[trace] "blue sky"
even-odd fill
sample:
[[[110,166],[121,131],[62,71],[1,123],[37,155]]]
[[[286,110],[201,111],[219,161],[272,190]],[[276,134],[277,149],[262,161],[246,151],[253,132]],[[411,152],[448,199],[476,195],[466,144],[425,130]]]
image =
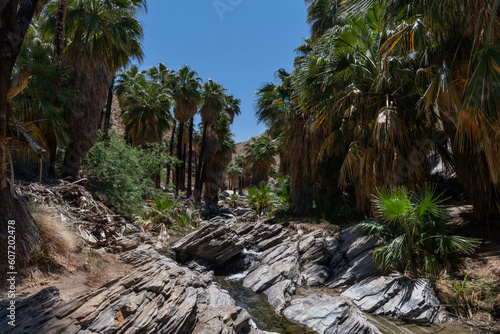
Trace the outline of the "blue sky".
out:
[[[273,81],[275,70],[281,67],[291,71],[295,55],[293,50],[303,42],[303,38],[308,36],[309,29],[306,23],[306,8],[303,0],[148,0],[148,14],[142,16],[145,32],[144,48],[146,57],[141,67],[146,68],[163,61],[171,69],[176,69],[186,64],[197,70],[199,76],[205,80],[210,78],[223,84],[231,94],[242,100],[242,115],[236,119],[232,127],[236,142],[245,141],[265,131],[265,126],[256,122],[254,114],[254,93],[265,82]]]

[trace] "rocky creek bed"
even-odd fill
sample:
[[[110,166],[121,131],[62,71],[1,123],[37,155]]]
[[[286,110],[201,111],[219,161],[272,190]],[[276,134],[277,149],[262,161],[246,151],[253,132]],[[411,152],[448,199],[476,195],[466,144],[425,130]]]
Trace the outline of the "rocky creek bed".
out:
[[[49,287],[17,303],[17,327],[9,328],[5,304],[0,305],[0,333],[265,333],[393,333],[470,333],[470,330],[444,323],[440,303],[429,282],[425,279],[413,280],[397,275],[381,276],[371,258],[371,252],[377,245],[376,239],[360,238],[350,230],[334,234],[319,229],[307,234],[289,231],[278,224],[264,221],[237,226],[234,219],[226,216],[203,222],[198,230],[184,237],[172,246],[175,259],[160,254],[150,245],[136,246],[120,255],[121,260],[138,268],[133,273],[109,282],[97,290],[68,302],[61,302],[57,289]],[[226,276],[238,273],[229,281]]]

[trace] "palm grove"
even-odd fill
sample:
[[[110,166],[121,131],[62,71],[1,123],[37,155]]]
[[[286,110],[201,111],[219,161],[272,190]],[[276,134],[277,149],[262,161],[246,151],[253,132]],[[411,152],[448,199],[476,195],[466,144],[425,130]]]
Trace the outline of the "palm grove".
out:
[[[172,180],[177,192],[185,190],[191,197],[193,186],[196,199],[201,200],[202,194],[207,204],[216,204],[221,177],[235,149],[229,126],[240,112],[240,100],[229,94],[221,84],[211,80],[203,82],[194,71],[186,65],[175,72],[162,63],[142,72],[130,63],[143,60],[142,42],[143,34],[139,14],[146,9],[146,0],[65,0],[51,1],[33,0],[0,1],[0,45],[2,56],[0,67],[0,212],[1,249],[6,249],[7,221],[16,221],[19,265],[26,261],[39,239],[38,230],[26,208],[18,199],[14,185],[13,156],[21,156],[27,161],[40,160],[40,180],[44,163],[52,175],[76,180],[82,167],[93,172],[100,154],[101,161],[114,157],[121,160],[132,157],[136,159],[136,169],[129,169],[131,180],[112,178],[127,170],[116,170],[112,173],[88,175],[92,183],[104,185],[115,189],[115,194],[128,186],[139,193],[138,198],[131,196],[132,201],[150,199],[161,193],[153,190]],[[110,132],[112,98],[115,91],[121,105],[126,138],[118,138]],[[133,211],[125,193],[114,199],[112,190],[103,197],[119,211]],[[201,134],[195,130],[194,115],[200,111],[202,119]],[[150,186],[147,192],[138,192],[143,182]],[[114,149],[114,155],[104,156]],[[119,180],[111,185],[108,180]],[[99,130],[104,132],[99,138]]]
[[[310,36],[296,50],[297,54],[292,72],[281,70],[276,71],[277,83],[266,83],[257,93],[257,118],[268,125],[270,136],[280,143],[281,171],[291,175],[293,206],[298,214],[318,212],[334,214],[354,208],[365,215],[372,211],[371,197],[377,188],[403,186],[415,192],[430,181],[432,169],[439,162],[456,175],[474,206],[476,215],[484,221],[500,216],[500,139],[499,116],[500,48],[499,44],[500,20],[498,14],[499,1],[482,1],[450,0],[440,1],[342,0],[306,0]]]
[[[269,127],[268,135],[246,144],[246,156],[238,156],[231,162],[235,146],[229,126],[240,112],[240,102],[216,81],[202,81],[194,70],[186,66],[174,71],[162,63],[142,72],[130,63],[142,60],[142,27],[137,15],[146,8],[146,0],[5,0],[0,3],[0,214],[1,248],[5,250],[7,221],[16,220],[19,258],[25,260],[38,239],[37,229],[25,207],[18,201],[12,183],[12,151],[23,142],[37,158],[47,160],[54,174],[59,151],[65,154],[60,160],[60,176],[76,179],[82,166],[94,172],[89,178],[106,190],[104,197],[122,211],[131,205],[121,197],[112,198],[109,190],[137,189],[144,182],[159,187],[172,181],[178,194],[184,190],[198,201],[203,197],[207,204],[216,204],[223,177],[226,173],[233,188],[257,185],[273,172],[291,176],[291,205],[296,214],[328,214],[355,211],[365,214],[385,212],[382,204],[373,206],[372,195],[390,197],[383,187],[401,187],[418,192],[430,180],[433,167],[440,163],[456,174],[474,205],[476,215],[484,220],[500,216],[499,115],[500,50],[497,44],[500,28],[497,12],[500,0],[476,1],[306,0],[311,34],[298,49],[293,71],[277,70],[278,83],[266,83],[256,93],[257,118]],[[109,134],[111,105],[114,91],[122,108],[127,140]],[[99,174],[97,160],[104,164],[112,152],[116,156],[133,153],[133,159],[123,166],[109,166],[109,174]],[[398,215],[387,221],[433,221],[432,213],[414,218]],[[124,173],[126,167],[131,174],[141,172],[136,183],[113,177]],[[155,198],[151,187],[139,193],[137,199]],[[196,131],[194,117],[199,112],[202,120],[201,131]],[[410,205],[415,201],[401,190],[402,199]],[[105,133],[95,146],[99,128]],[[279,155],[279,172],[273,168]]]

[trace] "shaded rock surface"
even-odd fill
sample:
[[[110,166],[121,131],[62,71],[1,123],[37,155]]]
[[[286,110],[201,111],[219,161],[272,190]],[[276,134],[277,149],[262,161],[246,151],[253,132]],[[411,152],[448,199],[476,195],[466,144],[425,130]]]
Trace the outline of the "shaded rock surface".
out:
[[[329,278],[325,285],[332,288],[343,288],[359,282],[368,277],[378,275],[379,271],[372,259],[372,252],[378,245],[376,238],[364,237],[359,238],[357,233],[350,228],[341,234],[336,238],[327,238],[327,242],[329,250],[332,255],[328,266],[332,270]]]
[[[342,296],[350,298],[359,308],[367,312],[395,317],[407,321],[419,323],[432,323],[439,311],[440,303],[428,280],[424,279],[412,280],[408,278],[400,276],[392,277],[375,277],[369,278],[351,287],[342,293]]]
[[[174,244],[172,248],[178,255],[178,259],[183,262],[189,257],[196,257],[206,260],[219,267],[224,265],[236,256],[240,254],[245,248],[255,248],[259,250],[265,250],[278,244],[286,238],[287,232],[283,230],[281,226],[277,224],[270,224],[266,222],[253,223],[249,223],[239,228],[234,228],[234,220],[226,220],[219,217],[208,222],[203,222],[200,229],[186,236]]]
[[[289,307],[284,310],[284,315],[288,318],[312,329],[316,332],[322,334],[350,333],[375,334],[381,333],[376,327],[369,323],[367,319],[358,308],[347,299],[339,297],[334,297],[318,294],[314,294],[302,299],[294,299]]]
[[[172,260],[161,255],[148,246],[141,246],[136,249],[121,255],[123,261],[141,267],[131,274],[109,282],[93,292],[66,303],[58,303],[57,293],[52,287],[19,303],[18,307],[19,313],[15,328],[7,327],[7,317],[0,318],[0,332],[19,333],[191,333],[264,333],[256,328],[247,311],[235,305],[235,301],[216,283],[212,282],[212,273],[200,275],[187,268],[181,267]],[[44,299],[47,307],[42,307]]]
[[[174,248],[179,252],[195,254],[208,260],[217,258],[211,254],[225,254],[225,262],[217,262],[216,265],[231,265],[231,261],[242,248],[252,249],[258,252],[256,257],[257,265],[251,268],[243,278],[242,285],[257,292],[266,294],[269,302],[278,312],[285,310],[292,300],[297,287],[308,286],[324,286],[344,290],[343,297],[350,298],[362,311],[395,317],[407,321],[422,323],[432,323],[439,309],[439,301],[427,280],[413,280],[403,277],[379,277],[379,271],[372,259],[372,251],[379,245],[377,239],[368,237],[358,237],[357,233],[350,229],[334,236],[326,235],[325,230],[318,230],[300,237],[289,237],[287,231],[279,225],[262,222],[255,224],[249,224],[236,228],[231,224],[211,223],[178,242]],[[209,229],[215,239],[203,240]]]

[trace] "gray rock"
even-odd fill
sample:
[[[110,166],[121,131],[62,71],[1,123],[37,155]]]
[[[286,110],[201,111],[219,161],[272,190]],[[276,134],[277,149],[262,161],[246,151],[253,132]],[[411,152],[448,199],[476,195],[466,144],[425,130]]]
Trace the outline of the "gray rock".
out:
[[[240,207],[236,209],[235,212],[238,216],[244,215],[245,213],[254,212],[254,210],[250,208],[242,208]]]
[[[264,292],[268,297],[270,304],[278,310],[282,310],[291,300],[296,287],[304,285],[318,285],[326,281],[329,276],[330,270],[325,266],[329,260],[329,253],[322,240],[323,236],[323,230],[318,230],[295,241],[288,239],[265,251],[258,256],[259,265],[244,278],[243,282],[243,286],[250,288],[257,292]]]
[[[379,275],[379,271],[372,259],[372,253],[375,248],[380,245],[379,240],[373,237],[363,237],[359,238],[357,233],[352,228],[345,231],[337,238],[328,238],[324,241],[328,244],[328,248],[331,255],[331,259],[329,265],[331,269],[331,275],[325,285],[331,288],[345,288],[350,285],[355,284],[368,277]]]
[[[440,303],[428,280],[424,279],[412,280],[406,277],[398,276],[391,276],[389,277],[377,277],[369,278],[351,287],[342,293],[342,296],[352,299],[355,304],[363,310],[367,312],[395,317],[406,321],[418,323],[432,323],[439,311]]]
[[[268,296],[269,302],[274,308],[277,312],[281,312],[285,308],[286,304],[290,301],[295,292],[295,286],[291,280],[284,280],[272,286],[268,289],[263,292]]]
[[[139,246],[140,242],[139,238],[135,237],[121,237],[117,239],[113,245],[109,246],[116,252],[128,251],[136,248]]]
[[[358,308],[348,300],[340,297],[333,297],[324,295],[314,294],[306,298],[293,300],[288,308],[285,309],[284,314],[288,319],[295,321],[312,329],[319,334],[349,333],[380,334],[380,331],[370,323]]]
[[[54,296],[54,288],[46,289],[50,293],[38,294],[25,300],[18,305],[20,316],[24,305],[30,305],[38,313],[28,312],[16,323],[16,327],[8,328],[8,333],[30,333],[34,334],[57,333],[195,333],[235,334],[240,333],[263,334],[256,327],[247,311],[235,305],[235,301],[217,283],[213,283],[208,275],[200,275],[155,252],[151,247],[141,246],[135,250],[122,254],[120,259],[141,268],[122,278],[111,281],[95,291],[69,302],[61,303]],[[4,317],[0,321],[0,328],[7,329],[5,322]],[[50,308],[39,306],[50,304]]]
[[[218,266],[222,265],[239,253],[244,249],[244,243],[230,226],[232,225],[225,223],[221,223],[211,222],[203,224],[199,230],[186,236],[173,245],[172,249],[177,253],[199,257],[212,263]]]
[[[257,220],[257,215],[255,211],[249,211],[238,217],[238,219],[242,222],[253,222]]]
[[[228,220],[223,217],[219,216],[209,221],[202,222],[200,229],[186,236],[173,245],[172,249],[179,255],[178,259],[182,261],[184,257],[188,256],[201,258],[216,266],[221,266],[226,265],[228,261],[240,253],[246,248],[262,249],[267,249],[284,240],[287,236],[287,232],[279,225],[263,221],[256,224],[250,223],[236,229],[233,226],[233,220]]]
[[[230,190],[227,190],[223,192],[220,195],[220,197],[224,198],[228,198],[232,196],[233,194],[234,196],[234,191]]]

